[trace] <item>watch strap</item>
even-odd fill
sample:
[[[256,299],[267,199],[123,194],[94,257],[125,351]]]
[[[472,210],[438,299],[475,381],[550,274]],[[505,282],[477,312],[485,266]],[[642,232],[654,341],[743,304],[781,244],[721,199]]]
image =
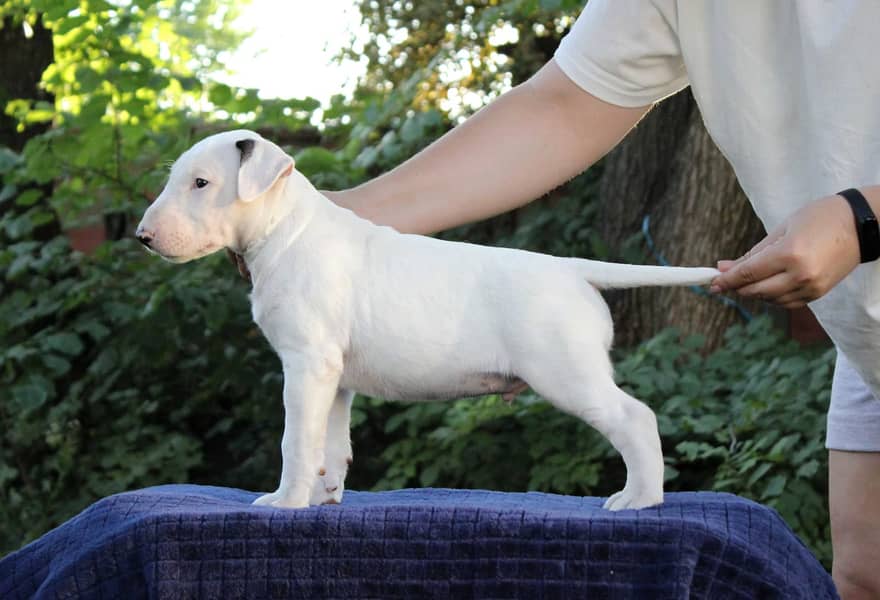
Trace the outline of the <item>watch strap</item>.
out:
[[[862,193],[854,188],[850,188],[837,193],[848,201],[854,216],[859,243],[862,263],[870,262],[880,258],[880,227],[876,216]]]

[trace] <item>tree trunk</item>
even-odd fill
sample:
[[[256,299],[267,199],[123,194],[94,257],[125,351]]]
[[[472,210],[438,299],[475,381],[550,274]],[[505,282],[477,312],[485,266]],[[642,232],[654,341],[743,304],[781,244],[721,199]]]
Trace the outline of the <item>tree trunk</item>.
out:
[[[0,108],[4,109],[9,100],[22,98],[52,102],[52,96],[39,87],[43,71],[54,61],[54,48],[51,30],[44,28],[41,19],[37,19],[30,36],[26,35],[20,19],[6,15],[0,28],[0,73]],[[19,132],[16,120],[6,115],[4,110],[0,110],[0,147],[5,146],[20,153],[28,140],[48,130],[50,123],[34,125]],[[56,218],[39,226],[30,234],[32,239],[44,241],[54,238],[61,233],[60,221]],[[41,190],[43,194],[42,202],[46,202],[52,192],[52,184],[34,185],[28,187]],[[0,204],[0,211],[26,212],[11,200]],[[26,190],[19,188],[19,193]]]
[[[0,103],[4,109],[7,101],[18,98],[52,101],[52,97],[39,87],[43,71],[52,63],[54,50],[51,31],[43,27],[41,19],[37,19],[30,37],[26,36],[22,24],[15,17],[5,16],[0,27],[0,55],[3,59],[0,63]],[[16,121],[0,110],[0,146],[6,146],[19,153],[28,139],[48,129],[48,123],[30,127],[21,132],[17,131]]]
[[[623,260],[628,240],[639,239],[644,217],[650,216],[650,233],[656,248],[672,265],[695,266],[714,266],[718,259],[737,258],[763,237],[764,231],[737,182],[732,169],[710,138],[688,88],[658,105],[606,159],[599,187],[600,217],[603,237],[608,242],[612,260]],[[631,346],[672,325],[684,333],[705,335],[708,349],[716,347],[729,326],[741,320],[740,314],[734,309],[685,287],[671,288],[643,288],[606,292],[616,326],[615,343],[619,346]],[[738,301],[752,312],[760,308],[759,303]],[[648,254],[647,263],[657,263],[641,239],[641,246]]]

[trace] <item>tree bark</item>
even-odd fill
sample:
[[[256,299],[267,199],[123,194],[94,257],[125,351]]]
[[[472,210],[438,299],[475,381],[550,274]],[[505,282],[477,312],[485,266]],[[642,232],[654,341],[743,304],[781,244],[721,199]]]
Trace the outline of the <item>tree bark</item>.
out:
[[[27,36],[19,19],[6,15],[0,28],[0,73],[0,108],[4,108],[9,100],[21,98],[53,102],[53,97],[39,86],[44,70],[54,61],[54,47],[51,30],[45,28],[38,17],[32,29],[32,35]],[[27,141],[49,129],[50,123],[33,125],[19,132],[16,120],[6,115],[4,110],[0,110],[0,147],[4,146],[21,153]],[[61,225],[57,217],[38,226],[31,234],[32,239],[46,241],[55,237],[61,233]],[[34,185],[28,187],[41,190],[43,194],[42,202],[46,203],[52,192],[52,184]],[[0,211],[25,212],[11,200],[0,205]],[[20,188],[19,193],[25,190]]]
[[[54,50],[51,30],[46,29],[39,18],[32,28],[33,33],[30,37],[26,36],[21,22],[10,16],[5,16],[0,27],[0,55],[3,59],[0,63],[0,103],[4,108],[7,101],[18,98],[41,100],[52,102],[52,97],[39,87],[43,71],[52,63]],[[32,126],[19,133],[15,120],[0,111],[0,144],[20,152],[28,139],[48,129],[49,123]]]
[[[599,191],[601,228],[603,237],[609,244],[611,260],[622,260],[627,241],[640,234],[644,217],[650,216],[650,232],[656,247],[672,265],[695,266],[714,266],[718,259],[739,257],[764,236],[764,230],[739,186],[732,169],[709,136],[690,91],[686,89],[658,105],[605,160]],[[738,312],[713,298],[698,294],[688,288],[642,288],[606,292],[616,326],[615,343],[619,346],[631,346],[670,326],[675,326],[685,334],[700,334],[706,336],[707,350],[718,346],[727,327],[743,319]],[[752,312],[761,308],[759,303],[737,300]],[[641,245],[648,257],[646,263],[657,263],[642,240]]]

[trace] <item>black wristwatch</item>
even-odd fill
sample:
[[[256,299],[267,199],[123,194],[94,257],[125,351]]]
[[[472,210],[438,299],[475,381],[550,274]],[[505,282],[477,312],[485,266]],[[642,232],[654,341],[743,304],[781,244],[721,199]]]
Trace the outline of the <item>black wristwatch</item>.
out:
[[[856,189],[850,188],[837,193],[847,200],[853,212],[860,247],[861,263],[870,262],[880,258],[880,229],[877,218],[862,193]]]

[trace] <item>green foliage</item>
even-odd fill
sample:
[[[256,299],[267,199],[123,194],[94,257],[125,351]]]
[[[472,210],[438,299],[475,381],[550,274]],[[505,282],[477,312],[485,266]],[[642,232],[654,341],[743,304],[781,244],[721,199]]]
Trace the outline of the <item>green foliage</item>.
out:
[[[232,32],[229,25],[239,12],[232,0],[168,0],[114,4],[102,0],[50,2],[31,1],[1,4],[3,11],[29,21],[39,19],[53,31],[54,61],[43,74],[42,87],[56,99],[52,103],[21,98],[9,100],[4,111],[18,120],[20,130],[33,123],[51,122],[52,130],[29,141],[24,152],[26,170],[6,175],[7,186],[28,182],[55,184],[50,204],[68,227],[110,213],[121,213],[134,220],[161,187],[166,175],[165,165],[193,143],[217,129],[227,129],[229,120],[245,122],[252,128],[273,127],[289,134],[308,127],[320,104],[312,99],[290,100],[260,100],[256,90],[234,88],[211,80],[211,75],[220,70],[219,53],[238,44],[244,35]]]
[[[773,507],[826,564],[831,564],[826,496],[827,466],[823,443],[834,350],[805,350],[785,340],[766,318],[729,330],[724,346],[706,357],[700,354],[701,338],[680,339],[676,332],[668,330],[628,353],[618,353],[617,369],[618,383],[656,410],[667,463],[667,490],[717,490],[740,494]],[[514,490],[528,489],[580,495],[607,495],[622,487],[625,475],[621,459],[605,440],[589,427],[529,394],[509,406],[498,397],[457,401],[447,409],[430,403],[407,406],[385,422],[385,433],[394,436],[382,454],[388,465],[376,487],[380,489],[427,485]]]
[[[0,457],[0,550],[10,550],[54,525],[100,497],[128,489],[170,481],[198,480],[267,488],[273,484],[279,429],[263,425],[277,422],[282,377],[275,358],[250,318],[243,284],[230,277],[228,266],[218,257],[181,270],[146,256],[132,241],[104,245],[91,259],[72,252],[62,236],[42,245],[13,234],[11,243],[0,251],[0,390],[0,428],[5,432]],[[0,227],[10,232],[8,212],[0,220]],[[263,443],[269,444],[262,452],[253,452]],[[222,464],[222,476],[213,473]],[[34,208],[24,218],[34,217]]]
[[[448,101],[465,104],[462,109],[454,108],[455,114],[470,112],[514,84],[528,77],[547,61],[559,40],[583,5],[582,0],[480,0],[465,2],[397,2],[393,0],[361,0],[358,4],[365,23],[373,34],[356,56],[366,58],[370,65],[367,75],[361,83],[363,89],[381,92],[396,89],[400,84],[414,82],[413,107],[421,110],[438,107]]]

